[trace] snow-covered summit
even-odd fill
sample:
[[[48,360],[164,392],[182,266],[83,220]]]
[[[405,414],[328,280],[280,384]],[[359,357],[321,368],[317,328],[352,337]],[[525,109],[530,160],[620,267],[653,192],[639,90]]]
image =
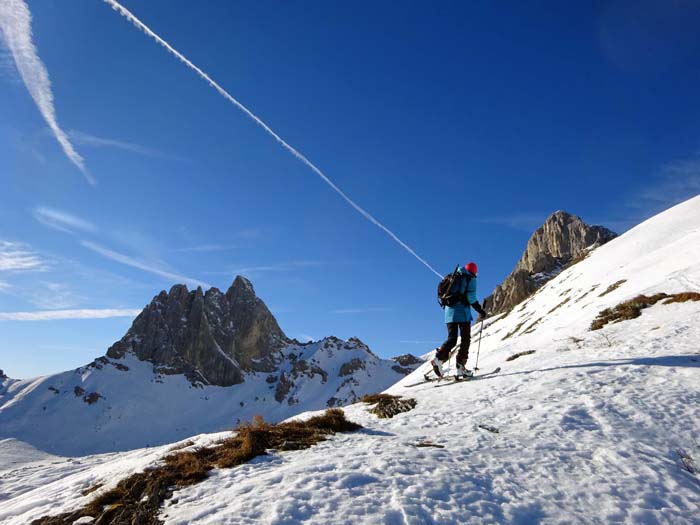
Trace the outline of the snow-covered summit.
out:
[[[47,452],[68,455],[124,450],[169,442],[195,434],[228,429],[257,415],[262,415],[269,421],[278,421],[300,412],[351,403],[365,394],[384,390],[417,367],[423,361],[403,362],[378,358],[360,339],[352,338],[346,341],[332,337],[304,344],[287,338],[262,300],[257,297],[249,280],[238,276],[225,294],[216,289],[189,291],[185,285],[177,285],[157,295],[135,320],[128,332],[101,357],[75,370],[28,380],[0,379],[0,438],[19,439]]]

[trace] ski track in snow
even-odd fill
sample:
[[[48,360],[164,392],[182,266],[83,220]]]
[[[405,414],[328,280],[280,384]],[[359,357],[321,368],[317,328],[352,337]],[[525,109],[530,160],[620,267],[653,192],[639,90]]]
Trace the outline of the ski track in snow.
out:
[[[696,291],[700,276],[700,198],[695,198],[653,219],[592,253],[588,259],[566,270],[509,315],[488,325],[484,334],[479,365],[483,373],[502,367],[500,374],[439,388],[430,383],[410,388],[428,368],[427,364],[387,390],[419,401],[416,409],[387,420],[375,418],[362,403],[345,407],[348,418],[365,426],[365,430],[338,435],[307,450],[268,454],[238,468],[214,471],[206,481],[177,491],[160,514],[166,524],[382,524],[387,525],[491,523],[519,525],[591,524],[700,525],[700,478],[682,469],[677,449],[691,450],[700,465],[700,450],[693,440],[700,438],[700,302],[654,306],[643,310],[641,316],[592,332],[587,329],[599,311],[642,293]],[[45,514],[76,508],[89,498],[75,497],[87,485],[104,482],[108,489],[118,478],[142,468],[168,452],[169,446],[74,459],[37,455],[35,462],[23,463],[31,454],[14,440],[0,441],[0,457],[15,455],[9,464],[0,464],[0,524],[19,525]],[[416,443],[427,439],[445,448],[416,448]],[[506,358],[528,349],[536,352],[508,362]],[[627,281],[607,295],[600,296],[613,282]],[[212,441],[217,437],[202,435],[197,442]],[[529,334],[527,326],[544,316]],[[478,425],[496,427],[498,434]]]

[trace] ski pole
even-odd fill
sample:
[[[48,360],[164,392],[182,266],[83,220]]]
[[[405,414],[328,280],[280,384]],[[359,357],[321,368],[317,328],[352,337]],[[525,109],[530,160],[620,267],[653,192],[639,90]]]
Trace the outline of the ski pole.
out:
[[[481,340],[481,336],[483,331],[484,325],[484,321],[482,320],[480,329],[479,334],[478,346],[476,363],[474,368],[475,372],[479,370],[478,367],[478,363],[480,348]]]

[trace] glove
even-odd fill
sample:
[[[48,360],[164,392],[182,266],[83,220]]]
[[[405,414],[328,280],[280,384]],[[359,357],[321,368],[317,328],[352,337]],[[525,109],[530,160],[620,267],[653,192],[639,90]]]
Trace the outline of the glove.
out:
[[[479,315],[477,322],[480,322],[484,320],[488,315],[487,313],[479,303],[480,302],[476,301],[470,305],[476,310]]]

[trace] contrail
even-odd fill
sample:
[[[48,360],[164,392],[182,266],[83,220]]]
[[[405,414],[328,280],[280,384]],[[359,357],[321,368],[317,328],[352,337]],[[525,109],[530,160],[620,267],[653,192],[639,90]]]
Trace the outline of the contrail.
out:
[[[46,68],[38,55],[37,49],[32,41],[31,20],[31,14],[27,5],[23,0],[0,0],[0,36],[11,53],[18,71],[27,89],[34,100],[40,112],[68,158],[83,174],[89,183],[94,187],[97,183],[88,171],[82,158],[73,147],[66,134],[59,126],[56,117],[50,79]]]
[[[195,72],[220,94],[245,114],[269,134],[283,147],[313,171],[359,213],[369,221],[382,230],[401,246],[440,278],[443,276],[422,258],[409,246],[385,226],[351,199],[316,166],[302,154],[283,139],[264,122],[230,94],[208,75],[143,23],[132,13],[115,0],[103,0],[146,34],[152,38],[178,59]]]

